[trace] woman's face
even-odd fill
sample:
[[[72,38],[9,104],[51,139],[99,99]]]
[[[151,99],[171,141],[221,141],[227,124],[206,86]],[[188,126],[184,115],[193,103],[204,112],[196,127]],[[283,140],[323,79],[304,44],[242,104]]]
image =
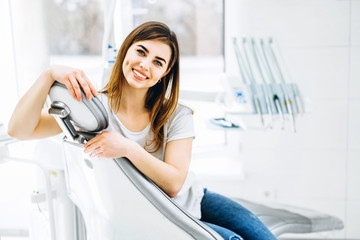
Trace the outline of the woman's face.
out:
[[[167,69],[170,59],[171,55],[171,51],[170,47],[166,44],[160,41],[154,40],[146,40],[144,41],[139,41],[130,46],[127,52],[122,66],[124,75],[129,85],[135,88],[145,88],[147,89],[157,84],[160,79],[167,74]]]

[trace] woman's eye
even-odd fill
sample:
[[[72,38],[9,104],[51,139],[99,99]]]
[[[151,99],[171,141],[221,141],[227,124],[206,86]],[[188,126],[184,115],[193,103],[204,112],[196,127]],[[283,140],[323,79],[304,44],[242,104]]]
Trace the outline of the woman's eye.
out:
[[[139,50],[136,51],[141,55],[145,55],[145,52],[144,51],[139,49]]]
[[[160,61],[156,60],[155,59],[155,64],[159,66],[162,66],[162,63]]]

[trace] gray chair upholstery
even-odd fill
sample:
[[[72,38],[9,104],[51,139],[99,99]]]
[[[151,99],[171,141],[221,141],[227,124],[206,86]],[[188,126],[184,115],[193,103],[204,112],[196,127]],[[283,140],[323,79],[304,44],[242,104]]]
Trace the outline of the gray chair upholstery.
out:
[[[316,211],[278,203],[259,203],[253,202],[243,199],[234,199],[257,215],[272,232],[274,235],[279,236],[286,233],[312,233],[319,232],[340,230],[344,228],[343,222],[338,218],[334,216]]]

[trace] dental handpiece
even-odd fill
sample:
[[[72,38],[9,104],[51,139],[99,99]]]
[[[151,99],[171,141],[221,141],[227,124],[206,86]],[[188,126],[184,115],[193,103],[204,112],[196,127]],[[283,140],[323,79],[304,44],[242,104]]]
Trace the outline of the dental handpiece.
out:
[[[292,124],[292,125],[294,132],[296,132],[295,125],[295,118],[294,114],[295,114],[292,108],[292,102],[287,94],[287,92],[285,90],[283,85],[282,89],[284,93],[284,99],[285,99],[284,101],[289,117]]]
[[[254,59],[262,80],[263,82],[262,89],[263,95],[264,93],[265,102],[268,113],[270,117],[270,123],[269,125],[271,129],[273,125],[273,117],[271,109],[270,101],[270,97],[265,88],[266,83],[267,84],[266,80],[262,71],[262,68],[260,64],[260,60],[257,55],[258,54],[260,54],[256,46],[256,43],[254,39],[251,40],[252,46],[252,51]]]
[[[250,79],[251,82],[253,95],[255,107],[256,107],[256,110],[259,115],[261,119],[262,124],[265,128],[265,122],[262,110],[261,111],[260,99],[257,94],[256,87],[256,82],[255,80],[253,71],[251,67],[251,63],[248,56],[246,47],[247,41],[245,37],[244,36],[242,43],[243,45],[245,58],[248,64]]]
[[[262,125],[265,126],[265,123],[263,114],[261,110],[260,104],[260,100],[258,96],[257,98],[257,95],[254,95],[254,101],[256,109],[256,111],[259,115],[261,120]]]
[[[291,120],[294,132],[296,133],[295,123],[295,119],[293,113],[291,103],[292,103],[291,100],[286,100],[285,103],[290,119]]]
[[[273,100],[275,104],[277,110],[281,119],[282,125],[281,129],[283,130],[284,128],[285,121],[281,106],[279,97],[277,97],[279,96],[275,94],[273,97]]]

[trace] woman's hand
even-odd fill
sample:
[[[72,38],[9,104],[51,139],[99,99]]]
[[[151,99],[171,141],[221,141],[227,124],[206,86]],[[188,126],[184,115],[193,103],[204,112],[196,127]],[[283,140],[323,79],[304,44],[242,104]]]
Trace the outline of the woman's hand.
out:
[[[91,100],[92,96],[92,94],[97,97],[97,92],[94,87],[85,74],[82,70],[64,66],[59,66],[58,65],[50,67],[50,72],[52,79],[53,79],[65,85],[73,97],[79,101],[82,101],[82,97],[80,87],[81,86],[88,100]]]
[[[95,157],[99,158],[103,157],[108,158],[113,158],[126,157],[131,148],[135,146],[136,143],[124,137],[120,133],[113,131],[104,131],[92,139],[84,145],[84,152],[90,154],[90,157]]]

